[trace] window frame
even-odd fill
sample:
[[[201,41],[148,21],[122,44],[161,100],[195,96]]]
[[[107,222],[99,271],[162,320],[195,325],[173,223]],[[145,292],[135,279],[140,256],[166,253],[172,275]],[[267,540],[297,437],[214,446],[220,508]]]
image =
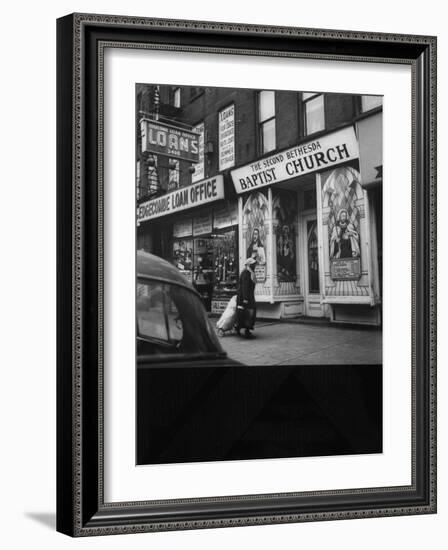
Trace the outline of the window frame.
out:
[[[276,132],[277,128],[276,121],[276,95],[275,90],[257,90],[257,102],[256,100],[257,107],[257,133],[258,151],[260,155],[266,155],[273,152],[277,149],[277,136]],[[274,113],[271,117],[261,120],[261,94],[265,92],[272,92],[274,100]],[[274,120],[274,133],[275,143],[273,148],[268,151],[264,151],[264,142],[263,129],[265,125]]]
[[[326,114],[325,109],[326,105],[325,98],[325,93],[321,92],[301,92],[300,98],[301,106],[300,111],[302,119],[302,126],[303,136],[309,136],[317,133],[326,129]],[[320,129],[313,132],[308,132],[307,106],[311,102],[322,95],[323,106],[322,104],[323,125]],[[305,97],[305,94],[310,94],[309,97]]]
[[[376,109],[381,109],[383,106],[383,96],[365,94],[367,95],[361,95],[360,98],[360,114],[370,113]],[[370,107],[365,109],[363,103],[364,97],[368,97],[381,98],[381,104]]]

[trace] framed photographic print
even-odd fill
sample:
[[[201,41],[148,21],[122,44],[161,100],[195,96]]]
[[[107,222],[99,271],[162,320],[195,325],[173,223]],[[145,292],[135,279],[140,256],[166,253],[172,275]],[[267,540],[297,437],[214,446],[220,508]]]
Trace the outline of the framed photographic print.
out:
[[[65,534],[80,536],[430,513],[436,512],[436,285],[435,276],[436,38],[429,37],[83,14],[74,14],[58,20],[58,475],[57,529]]]

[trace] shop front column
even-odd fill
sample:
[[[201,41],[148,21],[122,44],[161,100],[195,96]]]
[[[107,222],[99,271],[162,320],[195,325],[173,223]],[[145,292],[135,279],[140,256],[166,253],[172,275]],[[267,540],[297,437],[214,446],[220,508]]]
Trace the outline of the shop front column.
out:
[[[268,216],[266,221],[268,230],[268,238],[270,242],[269,250],[270,250],[268,261],[270,262],[270,303],[274,303],[274,293],[275,289],[278,285],[277,276],[276,253],[276,248],[275,235],[273,221],[273,210],[272,189],[270,186],[268,189]]]

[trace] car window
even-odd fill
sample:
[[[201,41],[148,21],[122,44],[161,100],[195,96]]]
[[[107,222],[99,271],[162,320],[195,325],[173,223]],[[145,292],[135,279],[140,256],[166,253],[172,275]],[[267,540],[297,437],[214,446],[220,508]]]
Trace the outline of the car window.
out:
[[[170,295],[170,286],[162,283],[137,283],[137,322],[139,335],[145,338],[155,339],[166,343],[175,344],[182,340],[183,332],[183,327],[177,308]]]
[[[180,314],[174,301],[171,294],[172,287],[169,285],[164,285],[165,293],[165,309],[167,320],[168,336],[170,341],[175,342],[180,342],[183,337],[183,323]]]
[[[155,281],[139,280],[137,284],[137,331],[140,342],[137,349],[138,355],[161,354],[197,354],[215,352],[222,352],[222,348],[208,319],[200,298],[193,292],[183,286]]]

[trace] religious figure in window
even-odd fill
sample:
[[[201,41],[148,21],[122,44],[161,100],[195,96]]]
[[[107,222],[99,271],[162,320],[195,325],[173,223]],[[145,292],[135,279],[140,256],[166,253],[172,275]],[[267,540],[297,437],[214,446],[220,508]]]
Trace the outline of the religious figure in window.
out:
[[[266,261],[266,253],[267,255],[266,244],[267,230],[265,225],[268,209],[268,201],[266,196],[261,192],[252,192],[249,196],[243,208],[243,226],[245,226],[244,243],[244,249],[247,257],[242,259],[252,258],[256,260],[255,273],[256,282],[261,284],[266,281],[267,273],[269,267]]]
[[[276,243],[277,277],[279,283],[291,282],[295,282],[297,277],[296,273],[297,267],[296,242],[295,225],[297,222],[297,200],[295,196],[289,192],[282,190],[276,192],[273,198],[273,211],[274,231]]]
[[[285,224],[281,227],[281,231],[278,233],[277,242],[277,269],[279,280],[284,281],[290,281],[295,280],[296,270],[295,265],[294,240],[291,234],[291,229],[294,230],[289,225]]]
[[[354,224],[349,221],[348,212],[346,209],[341,209],[338,214],[337,220],[333,228],[330,239],[330,259],[349,258],[358,258],[360,255],[359,234],[356,230]]]
[[[259,265],[264,265],[266,262],[266,258],[264,246],[260,237],[260,232],[258,228],[254,228],[252,233],[252,237],[251,241],[247,250],[247,254],[246,258],[254,258]]]

